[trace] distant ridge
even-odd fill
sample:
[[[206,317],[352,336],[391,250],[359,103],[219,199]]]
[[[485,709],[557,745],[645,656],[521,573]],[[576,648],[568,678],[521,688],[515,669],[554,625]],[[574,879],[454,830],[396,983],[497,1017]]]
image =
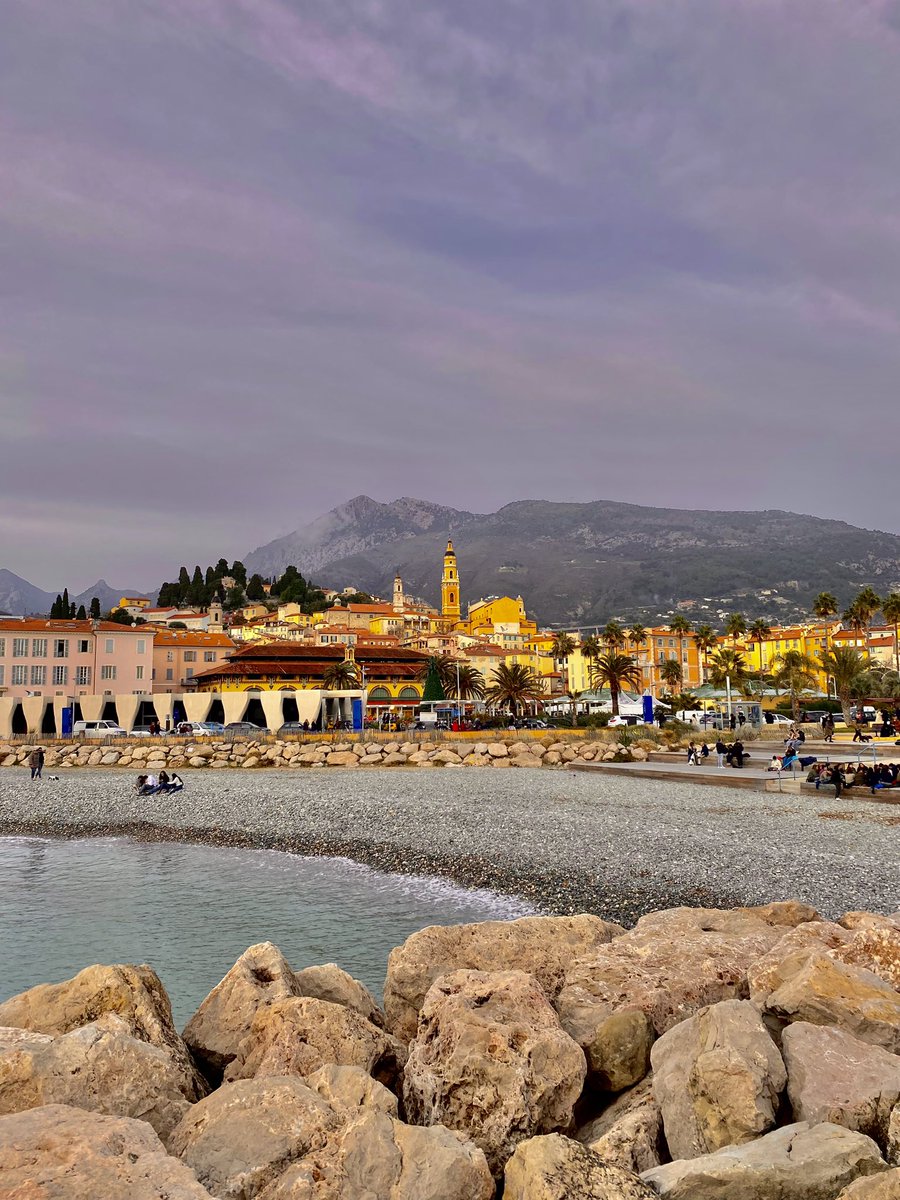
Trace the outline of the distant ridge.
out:
[[[742,590],[780,589],[805,605],[821,590],[833,591],[843,603],[865,582],[883,591],[900,584],[900,536],[857,528],[844,522],[776,510],[737,512],[653,508],[611,501],[566,504],[533,499],[514,502],[493,513],[478,514],[405,497],[384,504],[361,494],[294,531],[252,551],[244,560],[249,571],[271,577],[291,562],[318,582],[389,594],[393,571],[399,568],[408,590],[437,602],[442,541],[451,535],[458,551],[464,599],[504,593],[521,594],[540,621],[551,623],[604,620],[612,613],[650,605],[663,609],[677,601],[732,595]]]
[[[11,615],[46,614],[62,588],[55,592],[44,591],[7,569],[0,568],[0,609]],[[69,599],[77,605],[83,604],[88,607],[93,596],[98,596],[103,612],[114,606],[123,595],[140,596],[148,594],[130,589],[115,589],[102,580]]]

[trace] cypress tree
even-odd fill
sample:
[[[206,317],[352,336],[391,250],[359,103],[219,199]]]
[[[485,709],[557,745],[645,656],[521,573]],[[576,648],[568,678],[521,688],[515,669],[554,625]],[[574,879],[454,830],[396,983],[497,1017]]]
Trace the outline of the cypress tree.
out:
[[[89,613],[91,619],[100,619],[101,613],[101,608],[99,598],[95,596],[91,598]]]

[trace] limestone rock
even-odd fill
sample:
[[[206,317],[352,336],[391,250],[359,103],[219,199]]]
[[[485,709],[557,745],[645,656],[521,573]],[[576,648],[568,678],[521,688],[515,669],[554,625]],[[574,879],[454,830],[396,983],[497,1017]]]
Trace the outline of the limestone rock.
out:
[[[213,1079],[220,1078],[225,1068],[235,1057],[240,1042],[247,1034],[258,1010],[279,1000],[298,995],[299,989],[293,972],[279,949],[271,942],[252,945],[241,955],[223,978],[204,999],[184,1029],[185,1042]]]
[[[337,750],[327,755],[326,761],[326,765],[330,767],[351,767],[359,765],[359,758],[348,749]]]
[[[361,1068],[353,1066],[342,1066],[334,1064],[326,1064],[306,1078],[306,1082],[340,1115],[348,1117],[361,1108],[373,1108],[394,1117],[398,1117],[398,1101],[396,1096]]]
[[[390,954],[384,990],[385,1011],[389,1029],[407,1041],[415,1036],[417,1015],[429,988],[442,974],[459,969],[500,971],[518,969],[533,974],[552,1000],[564,980],[566,966],[572,958],[588,954],[624,932],[620,927],[591,914],[569,917],[526,917],[510,922],[497,921],[451,926],[430,926],[416,932]]]
[[[14,1029],[0,1029],[0,1113],[7,1114],[47,1104],[64,1104],[111,1115],[146,1120],[164,1141],[190,1105],[182,1092],[183,1077],[166,1050],[129,1036],[127,1024],[109,1013],[100,1020],[55,1037]]]
[[[381,1082],[390,1083],[396,1080],[405,1049],[393,1037],[364,1019],[356,1011],[325,1001],[301,996],[278,1001],[258,1011],[245,1038],[239,1044],[237,1055],[225,1070],[226,1081],[269,1075],[309,1075],[327,1063],[360,1067]]]
[[[564,1028],[584,1048],[591,1072],[600,1086],[623,1088],[637,1083],[649,1067],[649,1047],[654,1034],[661,1034],[706,1005],[747,996],[747,969],[782,937],[784,930],[749,912],[693,909],[676,909],[644,916],[630,932],[569,964],[564,985],[555,1001]],[[609,1064],[617,1068],[611,1076]]]
[[[787,963],[787,974],[793,973],[799,960],[794,956],[805,950],[810,954],[839,947],[850,940],[851,934],[839,925],[826,921],[803,922],[789,930],[770,950],[751,965],[748,971],[748,981],[751,998],[761,1002],[783,983],[786,977],[781,965]]]
[[[294,974],[298,995],[328,1001],[352,1009],[376,1026],[384,1028],[384,1016],[372,995],[366,987],[334,963],[311,966]]]
[[[652,1091],[652,1080],[648,1078],[633,1088],[621,1094],[610,1107],[578,1130],[576,1139],[598,1154],[604,1162],[639,1174],[666,1161],[668,1157],[662,1135],[663,1131],[661,1113]]]
[[[558,1133],[531,1138],[519,1144],[506,1166],[504,1200],[657,1200],[657,1194],[633,1172],[606,1162],[590,1149]]]
[[[889,924],[882,927],[862,927],[855,930],[848,942],[832,951],[830,955],[837,960],[848,964],[862,967],[872,972],[900,991],[900,925]]]
[[[792,928],[804,924],[821,922],[822,918],[815,908],[795,899],[785,900],[762,905],[746,907],[734,911],[747,914],[762,920],[771,925]]]
[[[448,748],[440,750],[436,753],[429,756],[431,762],[446,766],[451,765],[462,764],[462,758],[454,751]]]
[[[789,974],[784,983],[764,1001],[765,1011],[783,1022],[802,1021],[819,1025],[834,1025],[846,1030],[862,1040],[894,1052],[900,1051],[900,995],[883,980],[871,972],[836,961],[825,952],[807,956],[802,951],[797,956],[797,970]]]
[[[689,1160],[679,1160],[645,1172],[641,1178],[653,1185],[664,1200],[828,1200],[833,1200],[842,1187],[862,1176],[874,1175],[886,1169],[875,1142],[863,1135],[829,1124],[798,1123],[783,1127],[743,1146],[725,1148],[715,1153]]]
[[[398,766],[407,766],[408,756],[400,752],[385,755],[381,761],[383,766],[387,767]]]
[[[321,1096],[296,1077],[267,1077],[225,1084],[190,1109],[169,1138],[169,1149],[193,1169],[202,1184],[215,1196],[252,1200],[298,1159],[325,1146],[329,1134],[340,1128],[340,1118]]]
[[[875,1175],[858,1179],[843,1189],[835,1200],[900,1200],[900,1170],[892,1170]]]
[[[784,1029],[782,1044],[784,1060],[788,1070],[788,1093],[795,1120],[815,1123],[825,1121],[867,1134],[883,1147],[887,1146],[888,1126],[892,1110],[900,1099],[900,1057],[863,1041],[840,1029],[797,1022]]]
[[[206,1093],[206,1084],[193,1062],[186,1046],[175,1029],[168,997],[156,973],[148,965],[95,965],[84,969],[71,979],[57,984],[38,985],[0,1004],[0,1026],[13,1026],[48,1034],[63,1034],[93,1022],[108,1012],[124,1020],[129,1035],[167,1051],[178,1071],[181,1089],[186,1098],[193,1101]]]
[[[536,980],[522,971],[488,972],[461,970],[442,976],[429,990],[421,1012],[418,1036],[411,1046],[404,1074],[403,1094],[407,1112],[416,1124],[433,1125],[439,1123],[461,1131],[482,1147],[496,1176],[518,1142],[535,1134],[568,1128],[587,1073],[582,1052],[560,1027],[558,1018]]]
[[[160,1140],[149,1124],[143,1121],[114,1117],[65,1105],[52,1104],[0,1118],[0,1195],[14,1200],[161,1200],[209,1200],[210,1194],[186,1165],[167,1155]]]
[[[765,1028],[757,1010],[750,1002],[731,1000],[706,1008],[666,1032],[655,1044],[651,1054],[654,1094],[661,1110],[667,1144],[674,1159],[688,1159],[757,1138],[775,1125],[779,1096],[787,1080],[781,1055]]]
[[[504,758],[510,754],[508,748],[505,744],[498,742],[488,744],[487,752],[490,757],[495,759]]]
[[[851,911],[839,918],[837,923],[849,930],[853,930],[865,928],[900,928],[900,914],[887,915],[863,911]]]
[[[391,1116],[370,1109],[364,1111],[329,1137],[325,1146],[290,1167],[260,1196],[260,1200],[493,1200],[494,1184],[483,1153],[459,1134],[440,1126],[423,1128],[406,1125]]]
[[[892,1165],[900,1165],[900,1103],[894,1109],[888,1123],[886,1158]]]

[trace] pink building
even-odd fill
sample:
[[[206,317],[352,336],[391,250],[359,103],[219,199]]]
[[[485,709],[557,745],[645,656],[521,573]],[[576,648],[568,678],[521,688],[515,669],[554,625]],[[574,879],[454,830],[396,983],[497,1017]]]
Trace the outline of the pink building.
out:
[[[31,697],[69,698],[88,695],[107,696],[124,693],[141,694],[150,692],[152,683],[154,631],[141,626],[129,627],[108,621],[0,618],[0,696],[16,699]]]

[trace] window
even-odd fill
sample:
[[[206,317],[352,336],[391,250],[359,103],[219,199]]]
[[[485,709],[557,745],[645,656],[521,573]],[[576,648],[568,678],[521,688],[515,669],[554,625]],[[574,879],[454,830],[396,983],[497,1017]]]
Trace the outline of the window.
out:
[[[166,661],[171,663],[174,659],[174,652],[170,649],[166,654]]]
[[[76,668],[76,686],[89,686],[91,682],[91,667],[87,666],[80,666]]]
[[[184,653],[184,662],[195,662],[197,659],[197,652],[193,650],[186,650]]]
[[[89,653],[89,648],[90,644],[88,639],[78,639],[78,653]]]
[[[138,654],[144,654],[146,650],[146,641],[143,639],[139,639],[137,643],[137,650]]]
[[[46,684],[46,666],[31,665],[31,686],[42,686]]]
[[[5,638],[0,638],[0,657],[4,657],[6,653],[6,642]]]
[[[4,686],[5,682],[5,667],[2,665],[0,665],[0,687]]]
[[[136,668],[136,679],[141,681],[144,677],[144,669],[143,665],[138,665]]]
[[[211,663],[216,662],[217,656],[215,651],[208,650],[204,652],[204,661]]]
[[[103,665],[101,668],[101,680],[115,680],[116,678],[117,670],[115,665]]]
[[[186,671],[186,676],[187,678],[191,678],[194,674],[194,669],[192,668],[187,668]]]
[[[23,665],[16,665],[12,667],[11,678],[11,682],[12,686],[25,686],[27,679],[27,668]]]
[[[47,657],[47,651],[48,643],[47,639],[40,639],[36,638],[32,640],[32,657],[37,658],[43,658]]]
[[[69,643],[68,639],[54,639],[54,658],[67,658],[69,653]]]
[[[29,641],[28,638],[14,638],[12,652],[14,657],[27,657]]]
[[[106,638],[105,641],[105,653],[110,654],[114,653],[115,642],[113,638]]]
[[[65,666],[53,666],[53,684],[57,686],[62,685],[66,685],[68,682],[68,668]]]
[[[173,668],[166,668],[166,680],[170,682],[173,678]]]

